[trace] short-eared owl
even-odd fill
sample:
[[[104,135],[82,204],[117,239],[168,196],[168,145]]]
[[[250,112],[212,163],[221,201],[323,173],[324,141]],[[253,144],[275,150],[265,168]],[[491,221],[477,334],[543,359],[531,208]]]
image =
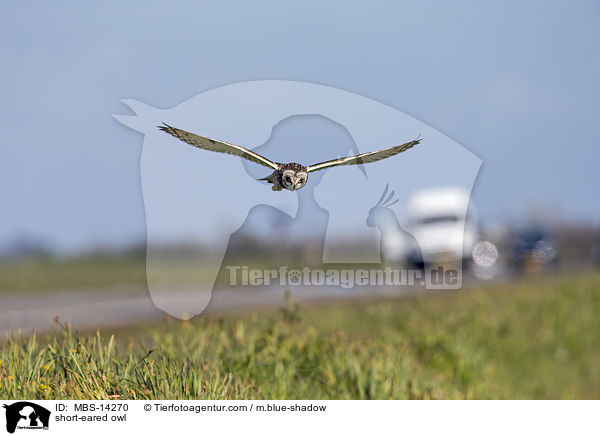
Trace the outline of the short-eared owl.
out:
[[[230,154],[241,157],[274,170],[272,174],[261,179],[273,184],[272,189],[278,191],[285,189],[292,191],[301,189],[307,182],[309,173],[332,167],[344,165],[355,165],[374,162],[396,155],[420,143],[420,138],[409,142],[382,150],[336,159],[308,166],[304,166],[297,163],[289,163],[285,164],[274,162],[246,148],[225,142],[201,136],[170,126],[165,123],[163,126],[158,126],[159,129],[186,143],[206,150]]]

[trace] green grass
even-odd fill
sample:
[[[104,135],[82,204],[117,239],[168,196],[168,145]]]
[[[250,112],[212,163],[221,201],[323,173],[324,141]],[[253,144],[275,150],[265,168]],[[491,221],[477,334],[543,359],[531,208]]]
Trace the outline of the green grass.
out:
[[[300,307],[292,303],[284,309],[187,322],[171,321],[159,325],[117,332],[116,336],[80,334],[67,328],[44,338],[10,339],[0,346],[0,398],[62,399],[73,398],[168,399],[183,398],[206,399],[257,399],[446,398],[600,398],[600,273],[532,280],[455,292],[422,295],[393,299],[314,304]]]
[[[141,252],[100,254],[99,253],[62,258],[48,255],[21,259],[8,259],[0,261],[0,295],[18,292],[29,292],[82,291],[99,288],[146,287],[147,282],[145,253]],[[161,281],[173,286],[194,284],[196,285],[207,277],[212,279],[210,271],[202,269],[203,255],[184,250],[183,255],[178,256],[166,253],[164,257],[154,257],[152,264],[152,277],[154,281]]]
[[[107,255],[98,254],[68,258],[59,258],[51,256],[42,256],[23,259],[3,260],[0,264],[0,293],[34,291],[34,292],[105,287],[125,285],[146,286],[146,274],[144,253],[139,254]]]

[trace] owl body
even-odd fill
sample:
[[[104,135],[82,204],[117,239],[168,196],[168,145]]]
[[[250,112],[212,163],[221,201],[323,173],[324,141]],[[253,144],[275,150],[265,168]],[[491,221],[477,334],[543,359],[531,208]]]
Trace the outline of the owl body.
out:
[[[420,143],[420,138],[403,144],[377,151],[364,153],[358,155],[339,158],[308,166],[304,166],[298,163],[280,163],[272,161],[250,150],[240,146],[198,135],[165,124],[157,127],[163,131],[186,143],[205,150],[234,155],[274,170],[269,176],[259,179],[271,183],[273,191],[280,191],[284,189],[294,191],[301,189],[308,182],[308,173],[318,171],[337,166],[348,165],[358,165],[378,161],[398,154]]]
[[[276,170],[268,176],[260,180],[264,180],[273,184],[272,189],[274,191],[280,191],[283,189],[294,191],[303,187],[308,180],[308,174],[307,167],[297,163],[289,163],[285,164],[278,164],[280,168]]]

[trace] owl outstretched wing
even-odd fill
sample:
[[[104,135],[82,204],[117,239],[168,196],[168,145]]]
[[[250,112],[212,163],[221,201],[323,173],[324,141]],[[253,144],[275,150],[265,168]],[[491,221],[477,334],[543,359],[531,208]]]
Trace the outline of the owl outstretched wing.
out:
[[[346,165],[355,165],[374,162],[396,155],[407,150],[420,143],[421,139],[417,137],[417,139],[409,142],[382,150],[364,153],[358,155],[345,157],[311,165],[307,167],[307,172],[312,172],[321,170],[332,167]]]
[[[275,170],[279,170],[279,164],[268,159],[243,147],[194,134],[168,125],[165,122],[163,126],[157,126],[160,130],[165,132],[186,143],[202,149],[234,155]]]

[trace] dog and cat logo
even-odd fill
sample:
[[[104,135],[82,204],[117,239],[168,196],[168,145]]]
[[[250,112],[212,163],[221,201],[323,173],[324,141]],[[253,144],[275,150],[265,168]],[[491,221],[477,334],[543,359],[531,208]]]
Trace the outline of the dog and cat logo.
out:
[[[3,406],[6,410],[6,429],[10,434],[14,433],[16,429],[48,429],[50,416],[51,412],[45,408],[34,403],[25,401],[21,401],[8,405],[4,404]]]

